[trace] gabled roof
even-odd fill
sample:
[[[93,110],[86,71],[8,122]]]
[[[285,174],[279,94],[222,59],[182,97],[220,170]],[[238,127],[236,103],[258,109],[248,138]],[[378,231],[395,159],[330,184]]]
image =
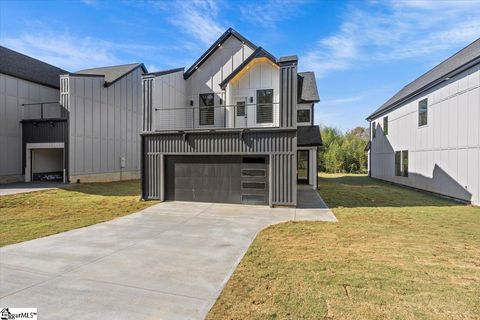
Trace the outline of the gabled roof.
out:
[[[415,80],[404,87],[367,118],[369,120],[384,112],[392,109],[408,99],[442,82],[464,70],[467,67],[472,66],[480,62],[480,38],[444,61]]]
[[[217,40],[184,74],[184,79],[188,79],[222,44],[231,36],[233,36],[244,43],[245,43],[254,50],[258,47],[255,45],[239,33],[232,28],[229,28]]]
[[[15,77],[50,87],[58,89],[60,84],[59,80],[59,76],[69,72],[41,61],[2,46],[0,46],[0,73],[6,74]]]
[[[221,82],[220,86],[223,90],[229,82],[252,61],[257,58],[265,58],[271,61],[272,63],[277,64],[277,59],[272,55],[264,49],[261,47],[259,47],[246,59]]]
[[[321,137],[320,130],[318,125],[314,125],[310,126],[298,126],[297,129],[297,145],[300,146],[322,146],[323,142]]]
[[[148,72],[145,66],[141,63],[134,63],[128,64],[123,65],[113,66],[94,68],[81,70],[74,73],[72,75],[98,76],[104,76],[105,80],[105,86],[109,86],[122,78],[138,68],[142,68],[144,73]]]
[[[159,71],[148,73],[143,74],[143,76],[160,76],[174,73],[182,71],[181,72],[185,71],[184,70],[183,66],[182,68],[178,68],[166,70]]]
[[[314,72],[299,72],[298,75],[298,103],[307,102],[311,102],[315,103],[320,101],[319,95],[317,87],[316,80]]]

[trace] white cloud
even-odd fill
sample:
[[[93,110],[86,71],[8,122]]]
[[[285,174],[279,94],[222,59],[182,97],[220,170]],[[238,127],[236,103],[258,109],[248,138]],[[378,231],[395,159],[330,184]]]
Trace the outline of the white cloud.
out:
[[[480,36],[480,21],[477,14],[480,10],[480,2],[468,1],[418,1],[406,0],[387,2],[372,2],[365,8],[353,8],[347,9],[338,32],[318,41],[313,50],[306,53],[302,58],[302,62],[306,67],[315,71],[318,77],[322,77],[331,72],[382,62],[401,60],[439,53],[468,43]]]
[[[154,50],[151,46],[125,43],[116,43],[92,37],[82,37],[76,36],[68,32],[58,33],[45,29],[38,25],[36,25],[35,31],[31,30],[14,37],[2,37],[2,44],[12,49],[59,67],[71,71],[75,71],[86,68],[112,65],[131,62],[136,62],[137,58],[134,58],[135,61],[127,60],[126,56],[130,56],[134,57],[137,53]]]
[[[200,41],[204,44],[210,45],[227,29],[218,22],[220,9],[217,0],[188,0],[190,1],[176,0],[178,1],[166,2],[152,2],[153,6],[157,9],[168,13],[170,17],[169,22],[180,30],[185,34],[189,35],[193,38]]]
[[[264,1],[257,1],[240,5],[239,8],[241,17],[251,23],[265,27],[274,27],[279,22],[295,16],[299,9],[300,4],[305,4],[306,0],[268,0]]]

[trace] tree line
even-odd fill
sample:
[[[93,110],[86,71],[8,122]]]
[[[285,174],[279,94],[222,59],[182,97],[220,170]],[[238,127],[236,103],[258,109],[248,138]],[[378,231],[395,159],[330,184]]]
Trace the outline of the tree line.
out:
[[[336,173],[367,173],[367,156],[365,150],[365,148],[369,140],[369,132],[368,128],[358,127],[344,133],[335,128],[326,126],[321,128],[321,134],[323,141],[323,146],[319,153],[319,168],[321,172]]]

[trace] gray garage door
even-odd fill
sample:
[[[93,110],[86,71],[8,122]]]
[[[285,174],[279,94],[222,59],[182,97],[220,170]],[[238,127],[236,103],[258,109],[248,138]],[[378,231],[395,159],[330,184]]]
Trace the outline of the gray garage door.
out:
[[[189,201],[255,204],[268,204],[268,161],[266,157],[248,156],[167,156],[165,163],[165,200]]]

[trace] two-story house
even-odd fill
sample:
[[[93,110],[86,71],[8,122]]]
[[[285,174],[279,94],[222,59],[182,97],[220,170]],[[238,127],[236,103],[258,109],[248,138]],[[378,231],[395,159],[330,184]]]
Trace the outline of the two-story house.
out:
[[[370,175],[376,178],[436,193],[480,205],[480,38],[404,87],[367,118],[371,125],[371,139],[369,146]]]
[[[264,49],[257,46],[236,31],[230,28],[188,69],[180,68],[143,75],[142,171],[142,198],[148,199],[218,202],[248,204],[266,204],[272,206],[297,206],[297,183],[309,184],[313,188],[317,189],[317,149],[321,144],[319,128],[313,124],[314,104],[320,100],[313,72],[297,73],[297,56],[276,58]]]
[[[140,137],[142,101],[142,74],[148,70],[140,63],[83,70],[71,73],[4,47],[0,48],[0,182],[35,181],[89,182],[135,179],[140,177]]]

